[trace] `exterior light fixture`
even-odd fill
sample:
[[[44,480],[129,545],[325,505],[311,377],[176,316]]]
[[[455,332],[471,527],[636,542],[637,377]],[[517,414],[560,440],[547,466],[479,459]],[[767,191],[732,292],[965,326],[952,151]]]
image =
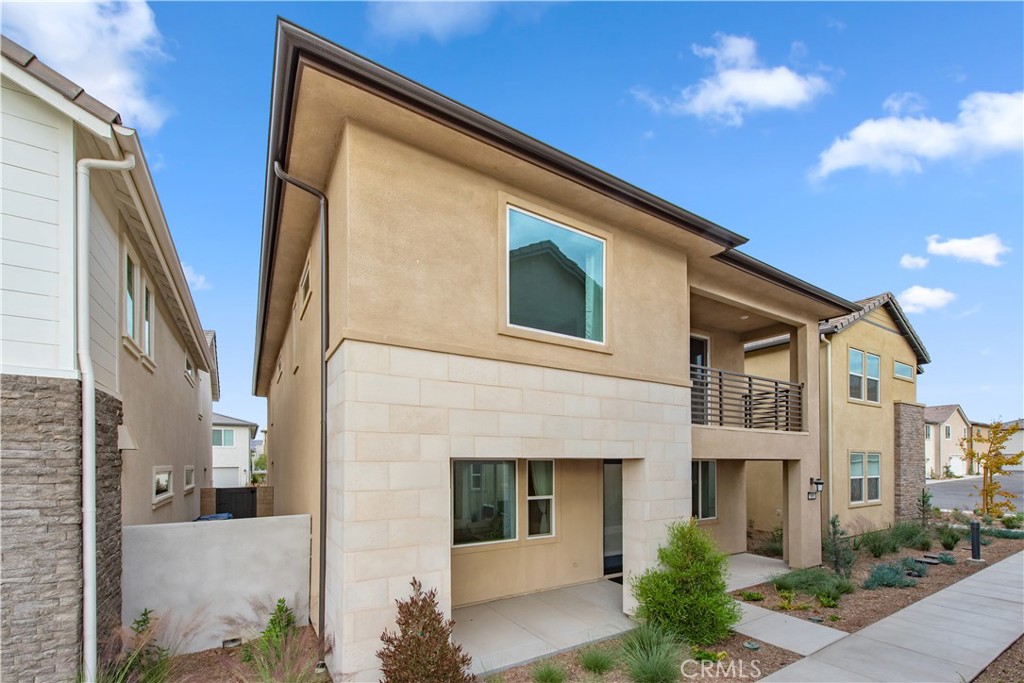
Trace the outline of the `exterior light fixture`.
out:
[[[811,489],[807,494],[807,500],[812,501],[817,500],[818,494],[823,491],[824,481],[820,478],[810,477],[810,483]]]

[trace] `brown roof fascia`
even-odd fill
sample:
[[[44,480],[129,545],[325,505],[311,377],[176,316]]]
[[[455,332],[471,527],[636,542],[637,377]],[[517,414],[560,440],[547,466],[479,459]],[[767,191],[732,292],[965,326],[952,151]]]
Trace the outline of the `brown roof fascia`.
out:
[[[716,260],[773,284],[832,307],[849,312],[860,310],[860,306],[835,295],[735,249],[731,249],[712,256]]]

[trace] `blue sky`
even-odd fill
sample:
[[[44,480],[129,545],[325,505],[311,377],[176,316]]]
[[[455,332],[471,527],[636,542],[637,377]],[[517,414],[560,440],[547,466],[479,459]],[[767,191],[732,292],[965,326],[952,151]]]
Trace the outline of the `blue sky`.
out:
[[[862,299],[888,290],[898,295],[933,358],[918,386],[921,403],[961,403],[971,420],[1014,419],[1024,414],[1024,268],[1024,142],[1024,6],[1020,3],[508,3],[158,3],[61,5],[4,3],[3,30],[121,113],[139,131],[181,259],[187,265],[201,321],[219,332],[222,396],[217,411],[265,424],[265,403],[250,393],[275,16],[282,16],[473,108],[750,238],[744,251],[848,299]]]

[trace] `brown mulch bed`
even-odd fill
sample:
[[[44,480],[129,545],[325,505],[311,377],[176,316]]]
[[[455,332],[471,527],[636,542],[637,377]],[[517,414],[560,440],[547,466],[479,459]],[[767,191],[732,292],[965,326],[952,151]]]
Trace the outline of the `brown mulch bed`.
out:
[[[910,549],[876,558],[863,549],[858,551],[851,578],[857,587],[855,593],[843,596],[837,608],[822,608],[813,596],[798,595],[795,602],[807,605],[809,609],[788,611],[790,615],[802,618],[812,616],[823,617],[823,625],[853,633],[984,568],[984,566],[969,565],[966,561],[971,557],[969,541],[962,541],[952,553],[958,562],[954,565],[941,565],[927,566],[927,576],[917,579],[917,586],[909,588],[882,588],[868,590],[861,587],[872,566],[879,563],[896,561],[903,557],[920,557],[923,553]],[[1011,539],[993,538],[991,545],[982,546],[982,558],[992,564],[1024,549],[1024,539]],[[762,593],[766,599],[752,604],[771,609],[778,609],[781,601],[775,588],[768,581],[742,590]],[[929,554],[946,552],[937,544]],[[734,591],[733,595],[738,599],[740,591]],[[832,620],[832,615],[838,616],[838,620]]]
[[[1024,637],[1017,640],[974,679],[974,683],[1017,683],[1024,680]]]
[[[716,653],[724,651],[728,654],[719,665],[707,664],[706,673],[701,674],[700,662],[685,663],[686,673],[695,674],[701,680],[724,680],[753,681],[768,675],[800,659],[801,655],[764,643],[759,643],[761,647],[757,652],[746,649],[742,644],[750,639],[740,634],[734,634],[728,639],[707,649]],[[578,654],[580,647],[540,661],[560,667],[566,674],[566,680],[572,682],[631,683],[624,665],[620,661],[613,670],[601,676],[586,671],[579,663]],[[484,679],[489,683],[532,683],[535,663],[512,668]],[[617,637],[592,646],[617,652],[623,638]]]
[[[232,648],[216,648],[174,657],[172,661],[171,673],[169,679],[177,683],[256,683],[261,680],[242,659],[242,646]],[[297,641],[301,646],[300,656],[305,660],[318,661],[317,639],[311,625],[301,629]],[[329,683],[331,679],[328,673],[322,673],[315,679],[320,683]]]

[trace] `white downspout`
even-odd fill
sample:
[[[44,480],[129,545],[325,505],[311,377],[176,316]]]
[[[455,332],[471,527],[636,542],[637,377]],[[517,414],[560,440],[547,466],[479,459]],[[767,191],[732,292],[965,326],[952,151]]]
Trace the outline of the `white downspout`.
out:
[[[96,432],[95,379],[90,351],[89,264],[90,169],[121,171],[135,168],[135,156],[129,153],[121,161],[101,159],[80,159],[77,164],[76,211],[76,310],[77,352],[82,385],[82,431],[81,442],[82,464],[82,527],[83,561],[83,677],[85,683],[94,683],[97,673],[97,586],[96,563]]]
[[[833,425],[832,408],[833,398],[831,393],[832,383],[832,367],[831,363],[832,353],[832,344],[825,334],[821,334],[820,339],[826,346],[826,419],[827,441],[827,479],[829,488],[828,499],[828,521],[833,517],[833,496],[834,492],[833,477]]]

